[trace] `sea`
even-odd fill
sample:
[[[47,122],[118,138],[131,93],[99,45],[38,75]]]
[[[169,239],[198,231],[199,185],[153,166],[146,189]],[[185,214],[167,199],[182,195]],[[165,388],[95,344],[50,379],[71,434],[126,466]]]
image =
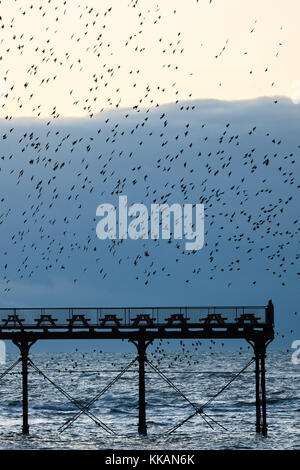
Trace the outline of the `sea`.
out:
[[[69,352],[31,353],[28,380],[30,434],[22,436],[22,379],[20,362],[3,377],[3,372],[18,359],[18,354],[7,353],[6,363],[0,365],[0,449],[68,449],[187,450],[300,449],[300,365],[293,364],[290,352],[268,351],[266,362],[268,437],[255,433],[255,376],[253,363],[241,374],[231,381],[251,360],[251,352],[195,352],[187,355],[179,351],[148,355],[148,359],[154,368],[146,363],[146,394],[147,436],[138,436],[138,365],[136,361],[126,370],[135,358],[133,353],[96,351],[86,352]],[[204,413],[195,413],[203,406]],[[85,405],[92,402],[90,409]]]

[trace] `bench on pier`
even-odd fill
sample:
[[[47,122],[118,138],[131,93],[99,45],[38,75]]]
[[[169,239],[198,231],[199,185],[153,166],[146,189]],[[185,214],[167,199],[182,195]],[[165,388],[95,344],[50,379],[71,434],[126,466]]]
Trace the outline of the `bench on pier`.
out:
[[[72,328],[74,325],[74,323],[81,323],[79,324],[86,326],[84,327],[89,327],[89,324],[90,318],[86,318],[85,315],[81,314],[73,314],[71,318],[69,319],[68,320],[69,324],[69,328]]]
[[[259,317],[257,317],[253,314],[241,314],[236,320],[238,324],[238,325],[242,326],[245,324],[257,325]]]
[[[22,322],[24,321],[24,318],[20,318],[18,315],[14,314],[12,315],[8,315],[8,317],[7,319],[3,319],[4,325],[3,323],[2,328],[12,327],[15,328],[18,326],[22,328],[24,327]]]
[[[154,322],[152,318],[151,318],[149,314],[139,314],[135,317],[137,318],[132,319],[133,324],[131,325],[134,326],[139,326],[140,323],[146,323],[146,325],[150,327],[154,326]]]
[[[119,318],[114,314],[107,314],[107,316],[106,314],[102,320],[101,319],[100,326],[103,327],[107,324],[105,323],[113,323],[118,327],[122,326],[121,325],[120,322],[122,319],[123,318]]]
[[[35,319],[36,325],[37,327],[41,326],[45,327],[48,326],[52,325],[50,326],[56,327],[56,323],[55,322],[59,319],[55,318],[52,318],[52,315],[43,315],[43,314],[39,316],[41,317]],[[46,322],[46,326],[45,324]]]
[[[208,314],[204,319],[200,319],[200,321],[204,322],[204,325],[209,325],[212,323],[214,323],[220,325],[225,325],[225,320],[227,320],[227,317],[224,317],[220,314]]]
[[[168,318],[166,319],[167,323],[166,327],[170,327],[172,326],[176,323],[182,326],[187,326],[187,321],[191,318],[185,318],[183,314],[173,314]]]

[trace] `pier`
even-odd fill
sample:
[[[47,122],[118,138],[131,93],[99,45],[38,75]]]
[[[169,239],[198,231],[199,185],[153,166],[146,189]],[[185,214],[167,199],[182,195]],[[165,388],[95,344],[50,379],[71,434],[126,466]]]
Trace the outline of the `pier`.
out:
[[[20,349],[20,358],[1,375],[0,380],[18,363],[22,363],[22,395],[23,411],[22,431],[24,435],[29,434],[28,409],[29,405],[28,396],[28,365],[40,373],[55,386],[59,388],[40,371],[30,358],[30,347],[39,340],[87,340],[128,339],[136,348],[138,356],[106,387],[84,406],[63,390],[59,390],[80,410],[73,417],[62,425],[60,429],[65,430],[83,413],[87,415],[107,432],[113,431],[90,412],[91,405],[131,367],[132,363],[138,362],[139,386],[138,415],[138,434],[147,436],[145,364],[147,364],[194,408],[193,413],[185,420],[170,430],[169,434],[176,431],[180,426],[197,414],[209,424],[211,419],[205,412],[206,403],[199,408],[187,397],[153,364],[147,359],[147,347],[158,339],[245,339],[253,348],[254,358],[227,384],[208,401],[210,402],[221,393],[242,373],[253,363],[255,363],[255,382],[256,432],[267,436],[267,411],[265,358],[267,346],[274,338],[274,308],[271,300],[264,306],[167,307],[115,308],[0,308],[0,340],[11,340]]]

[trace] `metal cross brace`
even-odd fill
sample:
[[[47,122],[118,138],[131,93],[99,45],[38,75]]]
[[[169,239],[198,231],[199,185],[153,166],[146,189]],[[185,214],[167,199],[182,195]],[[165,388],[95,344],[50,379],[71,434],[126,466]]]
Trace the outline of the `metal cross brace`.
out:
[[[34,364],[30,358],[28,358],[28,361],[31,366],[59,391],[72,403],[80,410],[82,411],[94,421],[97,425],[101,427],[107,432],[112,434],[116,433],[98,418],[93,415],[92,413],[87,410],[83,410],[84,406],[69,394],[62,389],[61,387],[56,384],[48,377]]]
[[[199,414],[202,418],[208,425],[210,427],[213,429],[213,427],[208,421],[206,418],[208,418],[216,424],[218,425],[225,430],[227,429],[223,427],[223,426],[208,415],[204,413],[203,409],[198,407],[187,397],[178,388],[168,377],[153,364],[148,360],[147,361],[147,362],[152,369],[159,375],[186,401],[195,409],[195,413],[193,415]],[[190,419],[189,417],[187,420]]]
[[[203,414],[203,408],[207,406],[209,404],[214,400],[224,391],[229,387],[232,382],[236,379],[253,363],[254,359],[252,358],[247,364],[244,368],[235,375],[233,377],[225,386],[212,397],[200,408],[196,409],[196,411],[180,423],[172,428],[168,431],[167,430],[167,434],[171,434],[185,423],[195,416],[198,412],[200,415],[202,411]],[[227,430],[226,428],[223,428],[223,426],[218,423],[216,423],[224,429]]]
[[[59,432],[61,433],[67,429],[70,426],[80,417],[82,413],[84,413],[89,410],[90,407],[109,389],[137,360],[137,357],[127,365],[109,384],[103,389],[92,399],[78,412],[73,417],[68,420],[61,426],[60,425]]]

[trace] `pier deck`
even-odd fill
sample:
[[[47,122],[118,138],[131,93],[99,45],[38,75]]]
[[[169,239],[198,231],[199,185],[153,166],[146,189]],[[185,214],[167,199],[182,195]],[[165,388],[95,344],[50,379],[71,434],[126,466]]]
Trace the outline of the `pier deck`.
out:
[[[162,307],[106,308],[0,308],[0,340],[12,340],[19,349],[22,364],[23,434],[29,433],[28,415],[28,364],[37,369],[29,357],[30,347],[39,340],[98,339],[127,339],[137,347],[137,359],[139,366],[139,411],[138,430],[141,435],[147,435],[145,384],[145,363],[156,369],[148,360],[146,354],[147,347],[156,339],[244,339],[253,346],[255,363],[256,405],[256,431],[267,436],[265,361],[267,345],[274,339],[274,307],[270,300],[267,306]],[[84,407],[75,405],[82,408],[78,415],[82,413],[90,414],[88,405]],[[201,415],[204,409],[200,408],[194,412]],[[157,374],[162,374],[158,369]]]

